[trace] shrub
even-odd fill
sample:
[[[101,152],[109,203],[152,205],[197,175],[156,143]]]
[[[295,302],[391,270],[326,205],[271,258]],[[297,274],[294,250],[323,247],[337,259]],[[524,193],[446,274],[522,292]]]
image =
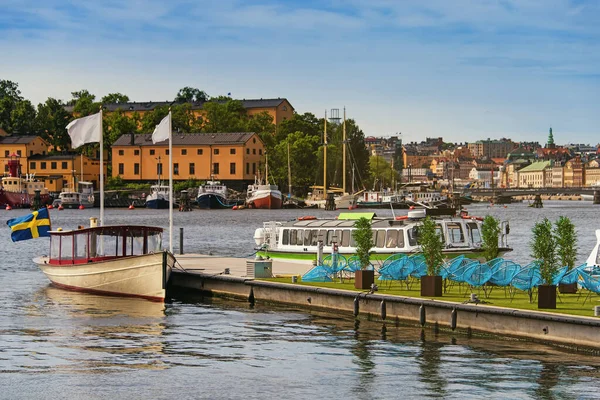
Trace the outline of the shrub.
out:
[[[555,223],[554,234],[554,238],[556,245],[556,255],[560,266],[568,266],[569,270],[573,268],[576,262],[577,250],[577,237],[574,225],[568,217],[561,216]]]
[[[443,262],[442,251],[443,245],[442,240],[437,231],[437,225],[434,220],[427,216],[419,228],[418,235],[418,244],[420,245],[425,261],[427,268],[427,275],[431,276],[435,276],[439,275],[441,266]]]
[[[356,221],[354,230],[352,234],[356,245],[356,254],[360,260],[361,269],[365,269],[370,263],[370,251],[373,246],[373,235],[371,225],[371,221],[365,217],[361,217]]]
[[[482,247],[484,251],[484,256],[487,261],[491,260],[497,257],[499,252],[498,237],[499,239],[500,229],[499,220],[491,215],[489,215],[484,218],[482,226]]]
[[[536,223],[532,229],[532,240],[530,244],[532,252],[531,256],[540,262],[540,269],[542,280],[548,285],[552,284],[553,278],[557,270],[556,263],[556,244],[554,236],[552,233],[552,223],[545,217],[543,221]]]

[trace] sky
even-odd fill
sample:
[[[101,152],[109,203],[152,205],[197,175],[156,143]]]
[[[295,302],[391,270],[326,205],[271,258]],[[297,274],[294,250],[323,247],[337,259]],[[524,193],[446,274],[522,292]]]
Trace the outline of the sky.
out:
[[[0,0],[0,78],[18,82],[22,95],[36,105],[51,97],[68,101],[71,92],[86,89],[100,98],[108,93],[121,92],[136,102],[172,100],[182,86],[197,87],[212,96],[231,94],[233,98],[287,98],[298,113],[310,112],[320,117],[328,110],[346,108],[347,117],[355,120],[367,136],[400,135],[404,142],[420,141],[428,137],[442,137],[449,143],[501,138],[546,143],[550,126],[557,144],[582,143],[596,145],[600,140],[600,1],[594,0],[261,0],[166,0],[36,0]]]

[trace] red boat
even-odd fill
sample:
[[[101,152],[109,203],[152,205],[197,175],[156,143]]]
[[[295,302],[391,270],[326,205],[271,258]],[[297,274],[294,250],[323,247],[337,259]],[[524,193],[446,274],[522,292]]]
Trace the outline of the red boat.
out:
[[[248,208],[267,209],[280,209],[282,206],[282,194],[276,185],[262,184],[255,182],[254,184],[248,186],[246,204]]]
[[[33,175],[27,175],[23,178],[20,174],[20,169],[21,165],[16,154],[11,154],[11,158],[8,162],[9,174],[1,179],[0,194],[0,206],[9,206],[13,208],[30,208],[34,201],[36,189],[40,191],[40,205],[51,204],[51,198],[43,181],[36,180]]]

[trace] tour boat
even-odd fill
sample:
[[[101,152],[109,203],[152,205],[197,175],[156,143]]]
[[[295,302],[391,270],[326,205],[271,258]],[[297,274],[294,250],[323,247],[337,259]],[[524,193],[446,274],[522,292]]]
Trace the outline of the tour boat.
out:
[[[215,209],[232,207],[235,204],[229,204],[227,198],[227,187],[219,181],[208,181],[199,187],[197,199],[198,206],[203,209]]]
[[[147,208],[156,209],[168,209],[170,206],[170,199],[169,201],[170,190],[168,185],[163,185],[159,184],[151,186],[151,193],[147,196],[145,204]]]
[[[321,240],[324,253],[331,252],[335,242],[340,254],[348,256],[356,253],[355,243],[352,234],[356,220],[360,217],[368,217],[372,223],[373,237],[372,260],[382,260],[393,254],[401,253],[410,254],[418,253],[420,249],[417,241],[418,229],[426,215],[425,210],[411,210],[408,214],[394,218],[377,218],[374,213],[342,213],[335,219],[322,219],[311,216],[303,217],[287,222],[265,222],[262,228],[255,229],[254,238],[255,242],[259,249],[258,255],[271,257],[304,260],[314,260]],[[441,231],[444,243],[443,256],[450,258],[461,255],[473,258],[483,258],[481,229],[483,218],[464,215],[459,217],[453,216],[433,217]],[[499,253],[503,254],[512,250],[507,244],[508,222],[504,220],[501,224],[501,233],[499,239]]]
[[[75,209],[83,206],[86,208],[94,207],[95,199],[93,191],[93,183],[81,181],[77,183],[81,186],[79,191],[68,190],[64,190],[60,193],[58,198],[51,204],[55,207],[61,206],[68,209]]]
[[[250,208],[265,209],[280,209],[282,206],[282,194],[277,185],[263,184],[257,179],[255,179],[255,183],[251,185],[248,185],[246,202],[246,206]]]
[[[162,228],[130,225],[96,226],[93,222],[91,227],[67,231],[60,230],[50,231],[50,256],[35,257],[34,261],[54,285],[61,288],[91,293],[143,298],[155,301],[165,301],[166,287],[175,259],[169,251],[162,251]]]
[[[18,155],[12,154],[7,162],[8,172],[8,176],[2,176],[0,190],[0,205],[5,206],[7,205],[13,208],[30,208],[34,201],[37,190],[40,194],[40,202],[39,206],[50,203],[50,196],[48,191],[45,187],[43,181],[39,181],[35,179],[35,175],[26,173],[24,177],[20,175],[20,164],[18,160]]]

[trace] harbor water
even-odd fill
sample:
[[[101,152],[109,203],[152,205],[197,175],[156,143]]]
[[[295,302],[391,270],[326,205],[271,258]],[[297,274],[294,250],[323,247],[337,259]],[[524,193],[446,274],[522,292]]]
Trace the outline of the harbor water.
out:
[[[361,399],[405,398],[597,398],[600,388],[600,358],[546,345],[489,337],[441,333],[402,324],[356,321],[348,314],[322,313],[282,306],[249,306],[246,302],[196,297],[178,298],[166,304],[77,293],[53,288],[30,259],[49,250],[47,238],[13,243],[5,223],[10,218],[27,213],[23,210],[0,211],[0,221],[5,233],[0,236],[0,377],[0,399],[80,398],[85,399],[142,399],[203,398],[209,399],[334,398]],[[254,253],[253,231],[267,220],[285,221],[303,215],[334,216],[338,213],[318,210],[198,210],[174,214],[174,250],[179,250],[179,227],[184,228],[184,252],[244,257]],[[552,221],[564,214],[576,224],[579,240],[578,264],[584,262],[595,243],[600,207],[587,202],[546,201],[542,209],[527,208],[527,202],[503,206],[473,205],[467,207],[471,215],[484,216],[490,214],[510,222],[509,243],[515,250],[505,257],[522,264],[531,261],[529,246],[532,225],[546,216]],[[106,209],[105,224],[139,224],[169,227],[167,210],[127,209]],[[98,209],[51,211],[52,227],[68,229],[89,224],[89,217],[98,216]],[[391,210],[372,210],[380,216],[391,216]]]

